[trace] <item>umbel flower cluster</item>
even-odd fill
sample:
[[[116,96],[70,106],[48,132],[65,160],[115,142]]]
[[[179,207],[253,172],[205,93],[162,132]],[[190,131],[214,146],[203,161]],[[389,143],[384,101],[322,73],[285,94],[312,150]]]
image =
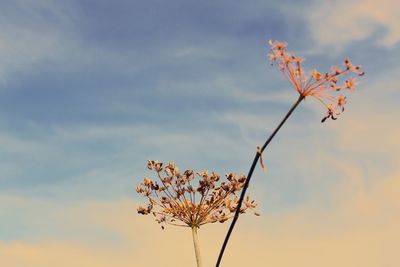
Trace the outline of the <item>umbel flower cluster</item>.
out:
[[[192,170],[186,170],[181,174],[178,168],[172,161],[166,166],[161,162],[150,160],[147,165],[148,169],[156,172],[159,181],[154,181],[149,178],[144,178],[143,182],[136,188],[137,193],[141,194],[147,198],[149,202],[147,207],[138,207],[138,213],[144,215],[152,214],[157,222],[162,224],[164,223],[181,226],[193,227],[197,228],[204,224],[218,222],[224,222],[229,219],[236,210],[237,203],[239,199],[236,195],[244,186],[246,179],[244,175],[238,176],[232,173],[226,174],[226,181],[219,182],[221,177],[212,171],[211,175],[208,171],[196,172]],[[256,203],[247,196],[239,212],[244,214],[247,209],[255,209]],[[198,184],[194,185],[196,178],[198,178]]]
[[[360,65],[353,65],[349,59],[345,59],[343,69],[335,66],[330,71],[323,74],[314,69],[310,73],[306,73],[303,68],[302,65],[304,58],[296,56],[294,54],[287,52],[287,43],[278,41],[272,42],[270,39],[269,44],[272,50],[268,55],[269,59],[276,63],[281,71],[300,95],[302,97],[313,96],[323,104],[327,109],[327,114],[322,120],[322,122],[329,118],[336,120],[338,115],[344,111],[344,107],[347,101],[346,96],[341,94],[337,95],[336,93],[345,90],[355,90],[356,80],[354,77],[346,79],[340,86],[339,79],[350,74],[354,74],[358,76],[364,75],[364,72],[360,71],[361,67]]]

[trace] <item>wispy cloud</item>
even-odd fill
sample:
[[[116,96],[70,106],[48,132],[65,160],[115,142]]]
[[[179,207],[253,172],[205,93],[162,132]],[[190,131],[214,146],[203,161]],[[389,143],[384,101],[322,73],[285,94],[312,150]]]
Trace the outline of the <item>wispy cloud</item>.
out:
[[[308,11],[306,17],[308,22],[308,26],[315,40],[322,50],[328,48],[340,50],[355,41],[361,41],[370,38],[372,43],[387,47],[391,47],[397,44],[400,40],[400,31],[398,26],[400,23],[399,5],[398,1],[392,0],[385,0],[377,2],[373,0],[366,0],[344,1],[340,0],[322,4],[318,1],[314,1],[313,5]]]
[[[0,21],[0,55],[1,59],[0,68],[0,79],[4,82],[9,81],[11,76],[35,69],[45,63],[49,63],[53,64],[60,60],[65,60],[76,50],[77,44],[77,37],[74,32],[76,27],[73,6],[65,3],[43,0],[38,1],[16,1],[0,4],[2,11],[2,15]]]
[[[334,266],[341,265],[348,266],[359,265],[375,267],[383,265],[393,267],[399,264],[396,249],[400,237],[397,227],[400,222],[400,200],[395,189],[400,185],[399,172],[394,172],[367,186],[362,182],[363,178],[355,171],[353,164],[343,164],[348,179],[343,181],[342,185],[332,190],[333,201],[330,207],[321,208],[318,204],[318,199],[313,199],[293,211],[265,214],[258,219],[242,217],[239,225],[240,231],[235,232],[231,245],[224,261],[226,265],[249,264],[256,266],[272,265],[289,266],[295,264],[302,266]],[[46,213],[42,213],[42,217],[35,216],[36,223],[41,221],[46,224],[37,223],[38,231],[47,224],[50,214],[52,223],[58,230],[53,236],[49,235],[27,241],[2,242],[0,252],[3,262],[7,262],[10,266],[21,267],[28,262],[33,266],[45,267],[60,263],[66,266],[104,266],[117,263],[121,266],[130,266],[134,263],[139,266],[164,266],[191,265],[194,259],[189,232],[185,229],[170,227],[162,231],[157,224],[144,217],[135,214],[136,203],[125,199],[108,202],[90,202],[51,205],[47,202],[43,202]],[[222,239],[226,225],[219,224],[200,228],[200,239],[207,265],[212,265],[218,248]],[[0,202],[3,210],[4,205],[34,209],[39,208],[33,203],[40,203],[40,200],[18,199],[7,199],[3,197]],[[78,261],[74,255],[82,255],[83,259]],[[148,257],[156,252],[159,257]],[[104,234],[90,235],[97,231]],[[23,214],[25,220],[31,215]],[[179,253],[179,258],[170,256]],[[170,245],[170,240],[174,240],[174,245]],[[72,232],[83,233],[77,236]]]
[[[314,1],[254,1],[252,5],[237,3],[171,1],[167,4],[153,2],[111,1],[27,1],[19,0],[0,4],[0,202],[0,259],[9,267],[86,266],[191,266],[193,262],[190,234],[182,229],[160,230],[158,225],[136,215],[135,185],[148,174],[145,167],[147,159],[174,161],[183,168],[214,170],[223,175],[227,171],[246,173],[250,159],[297,96],[278,71],[267,63],[267,39],[287,40],[294,51],[305,50],[309,68],[341,63],[345,56],[365,66],[366,75],[358,88],[348,99],[349,104],[340,120],[326,124],[319,123],[325,110],[316,102],[308,100],[296,111],[263,156],[267,169],[264,174],[258,167],[250,190],[252,195],[260,204],[261,219],[242,217],[224,263],[228,266],[244,265],[265,266],[399,266],[394,250],[398,247],[399,201],[396,190],[399,186],[398,105],[400,97],[396,78],[398,74],[398,4],[393,1],[338,1],[322,3]],[[211,265],[224,234],[226,225],[214,225],[200,230],[201,245],[205,248],[207,265]],[[171,246],[170,239],[181,245]]]

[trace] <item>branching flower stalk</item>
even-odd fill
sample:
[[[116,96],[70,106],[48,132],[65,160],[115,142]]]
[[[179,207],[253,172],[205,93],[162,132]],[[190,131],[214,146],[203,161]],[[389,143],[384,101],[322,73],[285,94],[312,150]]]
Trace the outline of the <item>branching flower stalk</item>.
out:
[[[328,119],[336,120],[338,115],[344,112],[344,107],[347,102],[346,96],[336,93],[346,90],[354,91],[357,79],[351,77],[346,79],[342,85],[338,85],[339,78],[342,78],[350,74],[354,74],[358,76],[363,76],[364,72],[360,72],[361,66],[352,64],[349,59],[344,59],[344,68],[332,67],[331,71],[323,74],[314,69],[307,75],[302,66],[303,58],[295,56],[294,54],[287,52],[287,43],[283,42],[277,42],[269,41],[271,52],[267,55],[272,62],[272,65],[276,64],[280,70],[299,94],[297,101],[292,106],[261,148],[258,148],[248,173],[246,181],[237,204],[237,210],[240,210],[254,170],[263,152],[286,121],[302,101],[307,97],[312,96],[325,106],[327,110],[326,114],[320,122],[324,122]],[[226,247],[232,232],[239,217],[240,212],[235,212],[231,223],[220,251],[216,266],[219,267]]]
[[[197,233],[198,228],[205,224],[218,222],[222,223],[231,218],[234,212],[245,213],[248,209],[253,210],[256,206],[255,202],[247,196],[238,210],[239,197],[235,195],[242,190],[247,178],[243,175],[238,176],[233,173],[226,174],[226,181],[219,182],[221,177],[216,173],[212,172],[210,175],[208,171],[195,172],[192,170],[186,170],[182,173],[179,172],[179,168],[172,162],[165,166],[161,162],[150,160],[147,165],[148,169],[156,172],[159,181],[154,181],[149,178],[144,178],[143,182],[136,188],[137,193],[142,194],[149,201],[146,207],[139,207],[137,210],[139,214],[146,215],[153,215],[162,228],[166,224],[191,228],[196,260],[198,267],[202,266]],[[198,178],[198,185],[193,184],[196,178]]]

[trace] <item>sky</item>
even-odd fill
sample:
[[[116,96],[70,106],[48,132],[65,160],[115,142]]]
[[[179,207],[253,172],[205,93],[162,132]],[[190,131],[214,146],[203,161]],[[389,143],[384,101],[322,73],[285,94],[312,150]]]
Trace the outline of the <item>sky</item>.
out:
[[[14,0],[0,2],[0,258],[3,266],[14,267],[195,266],[190,230],[168,226],[163,231],[151,217],[137,215],[136,208],[145,201],[134,190],[144,177],[153,175],[146,168],[147,160],[174,161],[181,169],[210,170],[222,175],[228,172],[246,174],[257,147],[262,144],[298,96],[283,75],[267,61],[268,39],[286,41],[291,51],[306,58],[305,68],[327,70],[333,65],[340,65],[346,57],[363,67],[366,75],[360,78],[356,90],[348,95],[346,111],[335,121],[320,122],[326,111],[314,98],[304,100],[264,153],[265,171],[257,168],[248,191],[258,204],[259,217],[242,215],[228,246],[221,266],[331,266],[396,267],[400,265],[397,249],[400,245],[400,135],[399,114],[400,90],[396,78],[400,73],[400,4],[396,0],[274,1],[269,0],[237,1],[171,1]],[[224,224],[202,226],[199,235],[205,266],[213,266],[228,226]]]

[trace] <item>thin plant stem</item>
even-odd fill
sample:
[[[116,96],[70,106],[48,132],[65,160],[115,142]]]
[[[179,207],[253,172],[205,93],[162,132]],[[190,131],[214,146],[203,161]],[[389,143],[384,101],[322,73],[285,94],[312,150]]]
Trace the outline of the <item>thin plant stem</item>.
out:
[[[257,152],[255,156],[249,171],[247,177],[245,184],[242,190],[235,214],[225,238],[224,242],[221,248],[217,262],[215,267],[219,267],[226,247],[232,232],[239,217],[240,211],[250,180],[261,155],[265,149],[269,144],[280,129],[296,108],[305,97],[306,96],[300,95],[297,101],[293,105],[274,131],[269,137],[262,147]]]
[[[202,265],[202,263],[201,258],[199,245],[197,233],[197,226],[192,226],[192,235],[194,247],[196,257],[197,267],[201,267]]]

